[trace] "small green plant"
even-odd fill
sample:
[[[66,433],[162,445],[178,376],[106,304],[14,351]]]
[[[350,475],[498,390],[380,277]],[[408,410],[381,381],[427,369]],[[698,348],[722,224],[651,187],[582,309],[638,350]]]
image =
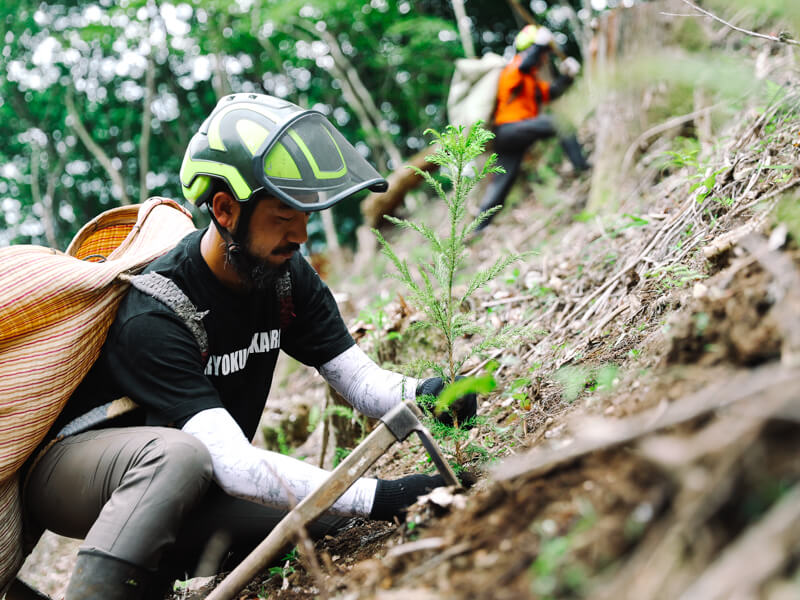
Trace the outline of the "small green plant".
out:
[[[387,315],[384,309],[389,300],[380,300],[380,301],[361,311],[358,318],[365,324],[367,331],[367,338],[370,342],[372,358],[379,363],[383,363],[388,358],[387,354],[390,354],[389,344],[394,341],[402,339],[402,334],[395,331],[390,331],[385,333]]]
[[[644,274],[646,277],[655,279],[657,286],[663,291],[675,288],[680,288],[684,287],[690,283],[704,279],[706,275],[693,270],[685,265],[679,264],[675,264],[657,268]]]
[[[678,137],[675,141],[676,150],[666,151],[663,166],[687,167],[690,171],[689,180],[693,182],[689,187],[689,192],[695,194],[695,200],[701,205],[709,196],[721,206],[730,207],[733,203],[732,198],[716,198],[712,196],[718,177],[730,169],[732,167],[726,166],[716,169],[706,166],[706,161],[701,161],[699,157],[700,153],[700,142],[693,138],[684,138]],[[777,165],[778,169],[785,165]]]
[[[699,163],[698,156],[700,152],[700,144],[698,140],[694,138],[688,138],[679,136],[674,139],[674,150],[664,152],[663,159],[660,164],[661,168],[671,167],[691,167],[695,168],[699,167]]]
[[[410,541],[414,541],[418,539],[420,534],[417,528],[417,523],[410,520],[406,522],[406,534]]]
[[[478,322],[474,315],[461,311],[475,292],[496,278],[515,262],[528,255],[509,254],[498,258],[493,265],[468,277],[465,292],[455,293],[456,279],[462,272],[468,253],[467,240],[480,224],[501,207],[485,211],[472,220],[468,218],[466,202],[469,193],[479,181],[489,174],[502,171],[495,164],[496,156],[492,155],[475,175],[466,174],[466,166],[482,154],[487,142],[494,136],[478,123],[465,132],[463,127],[448,126],[443,133],[427,130],[438,146],[435,152],[427,157],[428,161],[441,166],[441,175],[452,183],[450,194],[446,193],[443,185],[429,173],[416,168],[415,172],[435,190],[448,209],[448,232],[443,236],[427,225],[387,216],[388,220],[398,227],[417,232],[429,246],[429,259],[420,258],[415,261],[416,273],[412,273],[408,261],[400,258],[379,231],[373,230],[385,254],[395,267],[396,273],[390,275],[409,288],[408,301],[423,313],[424,318],[414,324],[413,328],[436,331],[444,341],[445,355],[441,362],[421,359],[421,366],[432,370],[448,384],[435,403],[435,412],[445,411],[460,395],[471,392],[484,393],[494,388],[494,378],[490,375],[479,378],[467,378],[456,382],[456,378],[467,360],[492,348],[505,348],[518,338],[530,336],[528,326],[506,325],[498,331]],[[461,434],[452,434],[458,461],[463,455]],[[471,348],[463,349],[458,342],[467,334],[479,342]],[[454,429],[458,430],[462,424],[455,422]]]
[[[717,202],[722,206],[728,208],[730,208],[735,203],[735,199],[731,197],[720,198],[714,197],[713,200]]]
[[[617,382],[619,371],[619,367],[614,364],[608,364],[600,367],[593,372],[593,383],[591,384],[589,389],[593,391],[609,392],[613,390]]]
[[[495,165],[496,155],[489,156],[481,171],[472,176],[464,173],[468,164],[482,154],[486,144],[494,135],[481,127],[479,123],[464,132],[463,127],[448,126],[443,134],[429,129],[425,134],[432,134],[439,148],[426,160],[440,166],[443,176],[452,183],[452,192],[447,194],[442,184],[429,173],[414,167],[415,172],[432,187],[448,207],[449,227],[448,235],[441,236],[427,225],[387,216],[386,218],[398,227],[415,231],[420,234],[430,247],[432,258],[428,261],[421,259],[417,261],[417,277],[413,274],[407,261],[400,258],[378,230],[373,230],[381,245],[383,251],[398,272],[391,276],[403,283],[410,290],[409,299],[426,316],[415,327],[435,330],[444,338],[446,355],[443,363],[425,361],[425,365],[452,384],[466,360],[491,348],[504,347],[524,333],[524,328],[517,326],[507,326],[496,332],[478,324],[470,314],[461,312],[461,308],[475,292],[500,275],[512,264],[527,255],[511,254],[500,257],[492,266],[471,276],[463,293],[457,295],[454,290],[457,276],[462,269],[468,254],[466,241],[482,221],[501,208],[499,207],[483,212],[474,219],[467,220],[466,197],[477,183],[489,174],[502,171]],[[461,352],[456,342],[464,335],[481,336],[483,340],[470,350]]]
[[[520,409],[524,411],[528,411],[531,409],[532,401],[528,393],[525,389],[531,385],[531,378],[518,378],[513,381],[509,387],[503,394],[505,396],[510,397],[517,401]]]
[[[624,213],[622,216],[625,220],[610,232],[610,236],[614,238],[618,237],[625,230],[636,227],[645,227],[650,223],[647,219],[628,213]]]
[[[778,222],[785,224],[793,238],[800,243],[800,203],[795,196],[787,195],[780,200],[775,212],[775,217]]]
[[[579,542],[579,536],[593,527],[597,519],[594,509],[587,503],[582,509],[582,515],[579,521],[563,536],[554,535],[555,524],[551,522],[534,525],[534,529],[542,536],[538,554],[529,568],[529,576],[531,580],[531,591],[539,597],[546,598],[569,597],[581,594],[586,583],[586,573],[580,562],[576,561],[573,555]]]
[[[334,451],[333,462],[333,466],[334,468],[346,458],[352,451],[352,449],[344,448],[337,446]]]
[[[515,267],[510,274],[506,276],[505,281],[507,284],[512,285],[516,284],[519,278],[521,272],[519,268]]]
[[[570,402],[574,401],[585,387],[590,377],[590,370],[582,366],[566,366],[557,370],[553,375],[553,379],[562,386],[562,396],[565,401]]]
[[[467,422],[458,426],[451,426],[430,418],[426,423],[432,435],[437,441],[444,452],[448,455],[451,466],[456,473],[463,471],[464,465],[470,462],[484,463],[492,458],[491,453],[481,445],[473,442],[469,442],[470,432],[468,427],[482,426],[486,424],[485,418],[475,417]],[[430,457],[426,455],[424,461],[426,469],[432,466]]]
[[[695,171],[689,176],[689,180],[693,182],[690,187],[690,192],[695,193],[696,202],[702,203],[711,195],[716,184],[718,176],[729,170],[731,166],[724,166],[715,170],[705,166],[705,161],[699,160],[700,148],[699,141],[693,138],[684,138],[680,137],[675,140],[675,150],[665,152],[662,166],[686,167],[691,171]],[[726,201],[722,200],[720,204],[727,206]]]
[[[697,181],[690,186],[690,192],[696,192],[696,201],[701,204],[712,192],[716,184],[716,180],[718,176],[729,169],[730,167],[726,166],[715,170],[708,168],[702,173],[697,173],[691,177]]]
[[[593,367],[582,365],[561,367],[552,375],[553,379],[562,386],[562,396],[565,401],[570,402],[574,401],[586,387],[591,391],[610,392],[615,387],[619,371],[618,365],[610,364]]]
[[[459,423],[455,417],[452,427],[435,419],[430,415],[444,411],[457,399],[466,394],[487,394],[494,390],[496,386],[494,376],[490,373],[480,377],[472,377],[460,378],[454,383],[447,386],[437,398],[431,396],[420,398],[420,404],[429,416],[426,420],[426,424],[434,437],[438,441],[444,452],[452,457],[451,463],[454,470],[459,473],[466,462],[476,459],[482,463],[491,457],[486,449],[474,443],[467,443],[470,435],[469,428],[485,425],[485,420],[480,417],[473,417],[468,421]],[[428,456],[425,460],[430,461]]]
[[[292,452],[292,449],[289,444],[286,433],[280,425],[275,426],[263,426],[262,431],[268,448],[274,448],[281,454],[291,456]]]
[[[296,546],[281,558],[281,562],[284,566],[276,566],[268,568],[268,573],[270,577],[275,576],[280,576],[281,578],[285,578],[294,573],[296,569],[294,565],[297,561],[298,557],[298,550]]]

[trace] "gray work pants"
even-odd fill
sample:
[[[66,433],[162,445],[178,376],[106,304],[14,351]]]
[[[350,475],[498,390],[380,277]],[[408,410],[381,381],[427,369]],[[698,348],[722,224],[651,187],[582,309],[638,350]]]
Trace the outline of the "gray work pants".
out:
[[[211,481],[211,459],[204,445],[194,437],[175,429],[159,427],[130,427],[91,431],[69,437],[53,445],[35,465],[29,474],[23,499],[26,526],[34,531],[48,529],[58,534],[85,540],[79,551],[99,552],[158,573],[164,580],[181,579],[193,575],[199,557],[207,541],[217,532],[223,531],[230,543],[225,568],[230,569],[259,543],[287,512],[229,496]],[[348,518],[324,516],[308,528],[312,537],[320,537],[339,528],[347,522]]]

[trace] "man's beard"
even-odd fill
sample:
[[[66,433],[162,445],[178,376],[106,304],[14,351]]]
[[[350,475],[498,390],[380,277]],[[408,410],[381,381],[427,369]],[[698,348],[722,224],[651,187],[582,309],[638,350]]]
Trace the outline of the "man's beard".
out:
[[[238,245],[238,249],[232,252],[229,245],[226,249],[226,259],[240,277],[247,288],[255,290],[266,290],[274,287],[279,278],[289,270],[289,260],[277,265],[270,263],[267,259],[259,257],[249,251],[249,236],[243,243]],[[298,250],[300,245],[290,244],[285,248],[279,248],[278,251]]]

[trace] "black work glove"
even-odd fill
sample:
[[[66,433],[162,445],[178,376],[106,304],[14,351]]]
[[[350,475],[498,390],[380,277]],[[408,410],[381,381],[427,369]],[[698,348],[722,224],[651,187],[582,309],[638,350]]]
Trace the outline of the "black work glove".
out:
[[[418,497],[428,493],[434,489],[446,485],[441,475],[434,475],[414,474],[395,480],[388,480],[378,479],[373,505],[369,519],[391,521],[396,517],[400,519],[404,518],[408,507],[415,503]]]
[[[474,420],[477,410],[477,397],[475,393],[470,393],[460,397],[452,404],[448,410],[436,415],[433,408],[435,403],[425,399],[425,396],[438,397],[444,388],[444,380],[439,377],[433,377],[422,381],[417,387],[416,391],[417,403],[424,408],[433,413],[438,421],[448,426],[454,426],[453,415],[456,416],[459,427],[470,429],[474,426]],[[463,376],[457,376],[456,380],[463,379]]]

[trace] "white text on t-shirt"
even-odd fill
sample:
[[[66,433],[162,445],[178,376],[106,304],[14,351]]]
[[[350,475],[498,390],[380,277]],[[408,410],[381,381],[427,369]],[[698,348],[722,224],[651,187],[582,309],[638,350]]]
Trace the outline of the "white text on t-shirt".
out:
[[[244,369],[250,354],[268,352],[280,348],[280,329],[255,333],[248,347],[220,355],[210,355],[205,370],[205,376],[226,376]]]

